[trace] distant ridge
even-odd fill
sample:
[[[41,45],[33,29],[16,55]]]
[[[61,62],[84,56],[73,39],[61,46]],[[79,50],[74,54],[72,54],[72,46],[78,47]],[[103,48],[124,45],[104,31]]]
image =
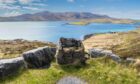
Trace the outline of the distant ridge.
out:
[[[45,12],[41,12],[32,14],[25,14],[16,16],[6,17],[0,17],[0,21],[2,22],[7,21],[57,21],[70,20],[74,20],[89,19],[93,19],[106,18],[110,18],[109,16],[105,15],[94,14],[89,12],[55,12],[43,11]]]

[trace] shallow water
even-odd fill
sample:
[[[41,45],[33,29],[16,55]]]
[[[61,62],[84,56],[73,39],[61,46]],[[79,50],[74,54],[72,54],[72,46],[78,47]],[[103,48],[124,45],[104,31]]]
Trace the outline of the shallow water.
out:
[[[82,39],[84,35],[97,33],[114,32],[122,32],[129,31],[135,29],[135,26],[137,25],[131,24],[120,24],[102,23],[95,23],[84,26],[72,25],[66,25],[66,22],[62,22],[58,21],[60,22],[0,22],[0,39],[16,39],[18,38],[30,40],[34,40],[47,41],[54,42],[56,43],[60,37],[64,37],[73,38]]]

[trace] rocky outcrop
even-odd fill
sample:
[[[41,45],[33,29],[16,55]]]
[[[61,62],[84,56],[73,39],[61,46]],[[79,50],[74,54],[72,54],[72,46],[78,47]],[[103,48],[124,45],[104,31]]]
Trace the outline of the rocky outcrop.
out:
[[[117,55],[108,50],[99,49],[93,48],[95,49],[89,49],[88,53],[90,54],[91,58],[95,58],[102,57],[106,56],[109,57],[116,62],[120,62],[119,63],[121,62],[121,58]]]
[[[85,40],[95,35],[96,34],[88,34],[84,36],[83,39]]]
[[[31,50],[24,53],[21,55],[23,56],[25,61],[27,64],[28,68],[45,68],[49,67],[52,60],[53,60],[56,53],[56,48],[52,48],[45,46],[47,47],[41,47],[37,49]]]
[[[89,84],[84,81],[76,77],[68,76],[70,77],[65,77],[59,80],[58,83],[55,84]]]
[[[0,79],[8,76],[16,74],[17,72],[25,68],[26,66],[25,61],[24,63],[24,58],[22,57],[17,57],[19,58],[8,59],[4,59],[0,60]]]
[[[71,38],[68,39],[64,38],[60,38],[59,44],[56,56],[57,62],[58,64],[63,65],[74,65],[85,64],[86,58],[85,57],[84,48],[82,42],[80,40],[76,40]]]

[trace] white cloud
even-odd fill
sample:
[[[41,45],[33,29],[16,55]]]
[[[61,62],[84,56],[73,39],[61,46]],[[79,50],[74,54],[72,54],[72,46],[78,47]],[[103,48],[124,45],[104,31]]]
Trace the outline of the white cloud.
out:
[[[23,9],[35,11],[37,11],[42,10],[40,8],[32,7],[25,6],[27,7],[23,7]]]
[[[15,0],[0,0],[0,4],[1,3],[5,4],[3,3],[10,3],[8,4],[12,3],[15,3],[17,1]]]
[[[12,12],[7,12],[2,16],[7,17],[14,16],[21,15],[21,13],[17,11],[10,11]]]
[[[42,3],[43,0],[0,0],[0,16],[14,16],[22,14],[21,13],[25,14],[23,13],[32,13],[41,11],[45,11],[47,6],[49,6],[45,3]]]
[[[0,4],[0,9],[3,10],[16,10],[20,9],[20,6],[15,6],[3,4]]]
[[[7,4],[11,4],[17,2],[18,2],[22,4],[27,4],[33,1],[34,0],[0,0],[0,3]]]
[[[20,0],[18,1],[22,4],[27,4],[33,1],[31,0]]]

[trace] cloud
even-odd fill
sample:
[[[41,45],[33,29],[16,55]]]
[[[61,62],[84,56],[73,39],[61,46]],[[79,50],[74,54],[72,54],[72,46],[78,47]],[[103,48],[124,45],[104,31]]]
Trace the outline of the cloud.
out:
[[[75,0],[66,0],[69,2],[75,2]]]
[[[38,11],[42,9],[35,7],[31,7],[25,6],[27,7],[22,7],[22,8],[27,10]]]
[[[41,10],[42,7],[43,9],[48,6],[47,4],[40,2],[43,0],[0,0],[0,9],[2,10],[6,10],[4,9],[9,10],[16,10],[21,9],[34,10]],[[37,1],[37,3],[34,3],[34,1]]]
[[[0,0],[0,8],[1,12],[0,10],[0,16],[14,16],[27,13],[34,13],[47,10],[46,8],[48,5],[46,2],[46,0]]]
[[[32,2],[34,0],[20,0],[18,1],[22,4],[27,4]]]
[[[23,13],[16,11],[10,11],[12,12],[7,12],[4,14],[2,15],[5,17],[7,17],[20,15]]]
[[[9,4],[11,3],[15,3],[17,1],[15,0],[0,0],[0,3],[6,4],[10,3]]]

